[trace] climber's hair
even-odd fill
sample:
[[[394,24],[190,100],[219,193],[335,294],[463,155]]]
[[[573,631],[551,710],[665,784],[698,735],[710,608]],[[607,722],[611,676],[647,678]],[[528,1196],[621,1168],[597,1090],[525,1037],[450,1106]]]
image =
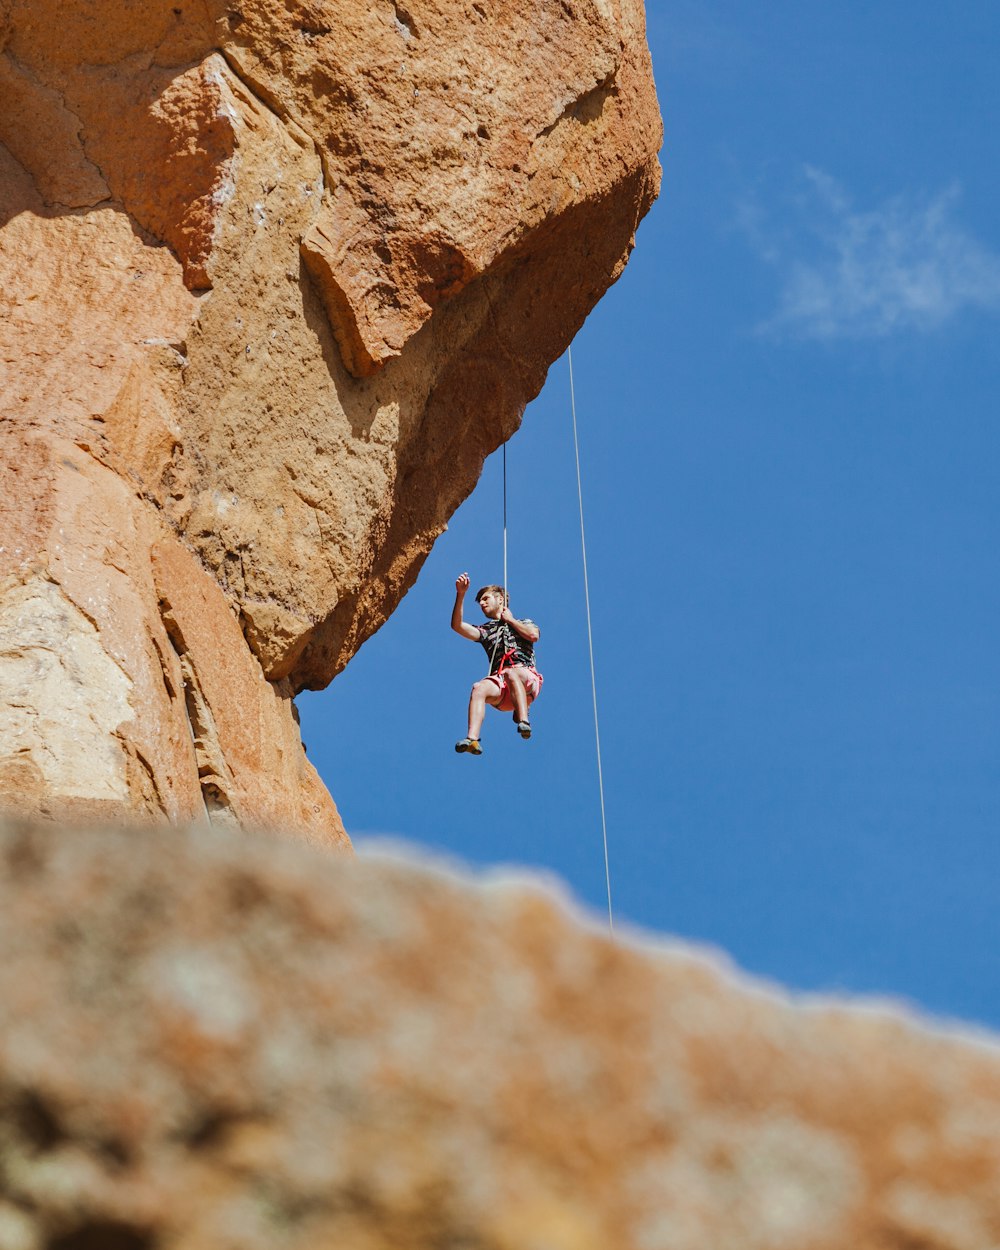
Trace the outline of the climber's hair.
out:
[[[502,586],[495,584],[491,584],[482,587],[477,592],[475,598],[477,604],[481,602],[482,597],[489,592],[498,592],[501,596],[505,606],[508,604],[506,592]]]

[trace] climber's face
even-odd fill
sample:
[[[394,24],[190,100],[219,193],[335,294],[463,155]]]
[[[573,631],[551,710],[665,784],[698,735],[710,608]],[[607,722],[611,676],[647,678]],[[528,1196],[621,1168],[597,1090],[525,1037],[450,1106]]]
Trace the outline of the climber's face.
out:
[[[491,590],[486,590],[481,596],[479,600],[480,606],[486,617],[493,619],[498,618],[503,606],[502,596],[497,591]]]

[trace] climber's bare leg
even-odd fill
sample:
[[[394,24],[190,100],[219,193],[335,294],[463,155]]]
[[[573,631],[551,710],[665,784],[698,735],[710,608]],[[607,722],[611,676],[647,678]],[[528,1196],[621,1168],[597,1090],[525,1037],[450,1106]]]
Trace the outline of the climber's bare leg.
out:
[[[484,678],[473,685],[470,696],[468,722],[468,738],[475,740],[479,740],[487,703],[495,707],[500,704],[502,696],[500,690],[494,681]]]
[[[518,667],[507,669],[504,674],[514,707],[516,718],[518,722],[528,721],[528,699],[524,680]]]

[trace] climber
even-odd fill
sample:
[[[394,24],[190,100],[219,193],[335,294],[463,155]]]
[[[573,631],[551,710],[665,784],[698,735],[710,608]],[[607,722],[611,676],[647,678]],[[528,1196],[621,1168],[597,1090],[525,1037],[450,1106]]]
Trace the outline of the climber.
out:
[[[525,740],[531,737],[528,709],[540,692],[543,679],[534,666],[534,646],[541,632],[531,619],[517,620],[510,611],[504,588],[498,585],[486,585],[477,592],[476,599],[488,622],[478,626],[465,621],[463,615],[463,602],[471,581],[468,574],[463,572],[456,580],[456,595],[451,620],[451,628],[469,640],[481,643],[490,658],[490,674],[473,685],[469,702],[468,736],[456,743],[455,751],[481,755],[480,733],[487,703],[501,711],[512,711],[518,734]]]

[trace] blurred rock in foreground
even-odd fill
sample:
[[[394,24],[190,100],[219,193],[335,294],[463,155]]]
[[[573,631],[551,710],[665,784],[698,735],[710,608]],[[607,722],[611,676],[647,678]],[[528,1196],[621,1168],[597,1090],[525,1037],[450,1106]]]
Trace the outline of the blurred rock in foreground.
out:
[[[223,831],[80,831],[12,826],[0,836],[0,1249],[7,1250],[584,1250],[981,1250],[1000,1245],[1000,1051],[990,1042],[933,1031],[891,1009],[800,1003],[744,982],[702,955],[645,941],[613,942],[531,882],[463,880],[412,862],[328,856],[299,844]]]

